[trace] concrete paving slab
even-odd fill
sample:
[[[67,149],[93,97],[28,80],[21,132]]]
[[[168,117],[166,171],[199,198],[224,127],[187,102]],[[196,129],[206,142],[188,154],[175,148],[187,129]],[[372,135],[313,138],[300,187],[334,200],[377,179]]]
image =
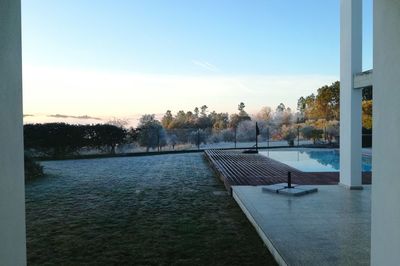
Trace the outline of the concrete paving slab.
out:
[[[284,195],[262,192],[262,186],[233,186],[233,196],[256,229],[260,236],[280,265],[369,265],[370,259],[370,199],[371,193],[370,186],[364,186],[364,190],[350,190],[338,185],[326,185],[324,186],[309,186],[318,189],[318,193],[314,193],[298,197],[288,197]]]

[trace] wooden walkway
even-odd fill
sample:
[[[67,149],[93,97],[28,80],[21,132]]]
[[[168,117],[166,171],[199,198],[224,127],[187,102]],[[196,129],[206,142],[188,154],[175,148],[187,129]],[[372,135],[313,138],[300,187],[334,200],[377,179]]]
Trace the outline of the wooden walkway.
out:
[[[292,175],[292,183],[306,185],[336,185],[339,181],[339,172],[303,172],[277,161],[258,154],[245,154],[241,151],[233,150],[206,150],[205,155],[211,166],[224,184],[227,190],[231,193],[231,186],[236,185],[267,185],[279,183],[286,183],[289,170]],[[363,175],[363,184],[371,184],[371,173],[364,172]]]

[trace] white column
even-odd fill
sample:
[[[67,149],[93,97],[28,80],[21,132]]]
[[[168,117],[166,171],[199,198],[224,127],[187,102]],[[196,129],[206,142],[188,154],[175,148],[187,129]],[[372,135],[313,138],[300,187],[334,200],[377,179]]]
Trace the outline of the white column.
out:
[[[362,92],[353,88],[353,75],[362,71],[362,0],[340,0],[340,6],[341,19],[340,26],[340,43],[341,47],[340,58],[340,80],[341,84],[340,93],[340,183],[345,186],[351,189],[356,189],[361,188],[362,182],[361,170],[362,122],[361,112]]]
[[[21,58],[21,9],[19,0],[0,0],[0,265],[26,265],[25,209],[24,180],[23,157],[23,138],[22,115],[22,81]]]
[[[400,261],[400,0],[374,0],[374,18],[373,43],[374,49],[373,62],[374,66],[373,87],[373,173],[372,186],[371,261],[371,265],[399,265]]]

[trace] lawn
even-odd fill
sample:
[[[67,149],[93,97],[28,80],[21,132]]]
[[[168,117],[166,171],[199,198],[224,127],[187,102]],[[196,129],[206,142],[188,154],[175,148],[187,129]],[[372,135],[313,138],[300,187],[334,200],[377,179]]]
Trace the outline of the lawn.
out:
[[[274,261],[253,228],[232,198],[226,194],[224,187],[209,168],[201,153],[191,154],[163,155],[153,156],[42,162],[47,176],[27,183],[26,188],[27,241],[29,265],[211,265],[275,265]]]

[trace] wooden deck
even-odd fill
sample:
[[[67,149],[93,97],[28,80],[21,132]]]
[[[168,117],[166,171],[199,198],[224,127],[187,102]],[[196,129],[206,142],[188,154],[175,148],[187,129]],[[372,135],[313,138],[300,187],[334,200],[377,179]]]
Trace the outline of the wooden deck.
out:
[[[277,161],[258,154],[245,154],[241,151],[233,150],[206,150],[205,155],[213,169],[224,184],[227,190],[231,193],[231,186],[236,185],[267,185],[287,182],[287,177],[289,170],[292,175],[292,183],[306,185],[336,185],[339,181],[339,172],[303,172]],[[371,173],[364,172],[363,175],[363,184],[371,184]]]

